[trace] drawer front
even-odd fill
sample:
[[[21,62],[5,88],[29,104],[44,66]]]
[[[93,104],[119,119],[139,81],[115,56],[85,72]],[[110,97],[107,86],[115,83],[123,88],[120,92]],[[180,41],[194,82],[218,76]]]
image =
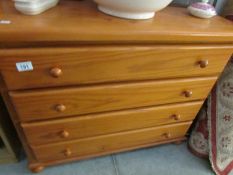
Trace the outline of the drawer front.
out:
[[[192,122],[188,122],[186,123],[182,123],[157,127],[150,128],[119,133],[89,138],[54,144],[51,144],[32,147],[33,150],[37,159],[42,162],[45,161],[56,160],[60,160],[68,158],[76,157],[89,156],[99,154],[110,153],[119,150],[143,145],[150,144],[171,139],[183,137],[186,133]]]
[[[103,112],[148,106],[164,104],[168,103],[181,102],[196,100],[202,100],[206,98],[216,79],[216,76],[211,78],[206,78],[188,79],[150,82],[115,85],[94,86],[78,88],[69,88],[49,90],[40,90],[20,92],[10,92],[10,96],[12,100],[21,121],[28,121],[53,118],[76,115],[87,114],[99,112]]]
[[[44,87],[85,84],[94,83],[114,82],[123,81],[149,80],[169,78],[182,78],[198,76],[217,75],[221,72],[224,66],[232,53],[232,49],[217,47],[166,46],[161,46],[135,47],[125,46],[123,47],[91,47],[69,48],[57,48],[53,49],[48,48],[34,49],[18,49],[0,50],[0,56],[1,60],[0,65],[1,72],[8,88],[11,90],[16,89],[22,89]],[[19,72],[16,68],[16,63],[28,62],[31,61],[34,70],[29,71],[23,71]]]
[[[190,121],[194,119],[202,104],[203,104],[203,100],[199,102],[185,103],[182,104],[170,105],[138,109],[130,110],[119,112],[115,112],[103,114],[99,114],[89,115],[81,117],[75,117],[67,119],[30,123],[26,123],[22,124],[23,129],[28,141],[31,145],[35,145],[46,144],[52,142],[56,142],[95,136],[117,132],[142,128],[150,127],[167,124],[188,121]]]

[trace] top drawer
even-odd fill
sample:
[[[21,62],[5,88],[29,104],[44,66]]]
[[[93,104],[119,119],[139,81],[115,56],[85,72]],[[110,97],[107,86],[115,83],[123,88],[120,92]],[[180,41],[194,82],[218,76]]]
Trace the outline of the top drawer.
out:
[[[67,48],[45,48],[23,49],[16,49],[0,50],[0,56],[1,60],[0,65],[1,72],[8,88],[11,90],[33,88],[83,84],[98,83],[121,81],[140,80],[147,80],[180,77],[178,78],[186,77],[216,75],[220,73],[232,53],[232,49],[226,47],[222,48],[211,46],[212,47],[161,46],[135,47],[125,46],[123,47],[89,47]],[[15,63],[26,62],[28,61],[32,62],[33,70],[29,71],[18,71]]]

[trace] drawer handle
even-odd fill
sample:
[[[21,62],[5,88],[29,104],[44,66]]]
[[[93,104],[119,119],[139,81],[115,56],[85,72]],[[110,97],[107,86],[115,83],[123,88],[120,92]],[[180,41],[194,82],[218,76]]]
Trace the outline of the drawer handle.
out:
[[[192,97],[193,92],[189,90],[185,90],[183,93],[185,97],[189,98]]]
[[[181,117],[179,114],[175,114],[171,116],[171,118],[177,121],[178,121],[182,118]]]
[[[171,138],[171,134],[169,133],[164,133],[163,136],[167,139]]]
[[[57,78],[61,76],[62,74],[62,70],[60,68],[54,67],[56,68],[52,68],[50,71],[50,74],[55,78]]]
[[[208,66],[209,62],[208,60],[202,60],[198,62],[198,63],[201,69],[202,68],[206,68]]]
[[[59,135],[63,138],[68,138],[70,134],[69,133],[68,131],[64,130],[62,131],[61,131]]]
[[[70,149],[68,148],[64,150],[64,155],[67,157],[71,156],[72,153]]]
[[[66,106],[62,104],[59,104],[55,106],[55,110],[58,112],[64,112],[66,110]]]

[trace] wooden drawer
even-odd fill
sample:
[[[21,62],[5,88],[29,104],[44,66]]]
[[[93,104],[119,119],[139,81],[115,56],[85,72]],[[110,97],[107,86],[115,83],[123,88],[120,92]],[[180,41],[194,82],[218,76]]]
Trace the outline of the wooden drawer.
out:
[[[68,48],[52,48],[16,49],[0,50],[0,56],[1,60],[0,65],[1,72],[8,88],[11,90],[16,89],[21,89],[56,86],[73,85],[93,83],[116,82],[123,81],[148,80],[170,78],[181,78],[198,76],[217,75],[221,72],[224,66],[232,53],[232,49],[225,47],[225,48],[210,46],[206,47],[196,46],[158,46],[136,47],[137,46],[109,47],[90,47]],[[19,72],[16,69],[16,63],[27,61],[31,61],[33,66],[33,71]]]
[[[23,129],[28,141],[31,145],[35,145],[46,144],[52,142],[64,141],[69,140],[100,135],[129,130],[150,127],[172,123],[178,122],[189,121],[194,119],[202,104],[203,104],[203,100],[199,102],[197,102],[178,104],[147,108],[138,109],[130,110],[119,112],[115,112],[103,114],[96,114],[66,119],[54,120],[32,123],[23,123],[22,125]]]
[[[87,156],[88,155],[92,155],[108,153],[114,152],[117,150],[119,150],[139,146],[143,145],[150,144],[161,141],[175,138],[179,138],[183,137],[186,133],[192,122],[185,122],[187,123],[182,123],[157,127],[150,128],[119,133],[83,139],[70,141],[71,142],[66,142],[37,146],[31,146],[37,159],[42,162],[44,161],[65,159],[67,158]]]
[[[212,77],[208,78],[185,79],[177,80],[157,81],[137,83],[109,85],[85,87],[79,88],[69,88],[46,90],[36,90],[21,92],[10,92],[10,96],[21,121],[28,121],[53,118],[57,118],[67,116],[109,111],[126,109],[138,107],[157,105],[169,103],[190,101],[193,100],[202,100],[206,98],[216,79],[216,77]]]

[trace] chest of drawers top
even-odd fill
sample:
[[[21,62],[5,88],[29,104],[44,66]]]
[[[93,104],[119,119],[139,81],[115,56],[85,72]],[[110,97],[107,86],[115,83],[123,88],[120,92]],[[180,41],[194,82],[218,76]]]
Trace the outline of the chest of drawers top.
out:
[[[211,19],[201,19],[190,16],[185,8],[172,7],[168,7],[162,11],[156,14],[155,18],[142,21],[120,19],[106,15],[98,11],[92,0],[79,1],[65,0],[61,0],[58,6],[38,16],[31,16],[21,15],[14,8],[13,2],[9,1],[1,1],[3,9],[3,16],[5,20],[10,20],[12,24],[6,25],[0,25],[1,46],[14,43],[23,43],[30,46],[36,45],[41,46],[59,44],[105,44],[112,44],[116,43],[123,44],[130,44],[134,43],[141,44],[146,43],[161,44],[177,44],[188,43],[195,44],[212,43],[233,44],[233,26],[231,22],[219,17],[215,17]]]

